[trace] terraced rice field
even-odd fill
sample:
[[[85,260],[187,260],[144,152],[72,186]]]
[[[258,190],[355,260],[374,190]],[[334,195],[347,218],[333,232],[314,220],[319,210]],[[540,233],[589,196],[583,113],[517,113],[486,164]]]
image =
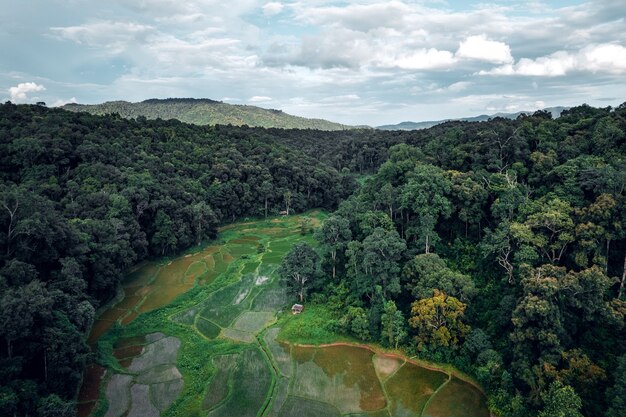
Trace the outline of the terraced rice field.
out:
[[[100,341],[101,362],[107,367],[94,366],[87,374],[80,399],[79,414],[99,417],[193,415],[208,417],[236,416],[303,417],[331,417],[335,416],[368,417],[416,416],[425,417],[489,417],[484,396],[478,387],[437,369],[427,369],[404,358],[373,351],[369,347],[341,344],[318,346],[304,346],[278,340],[282,315],[290,314],[289,307],[296,300],[279,282],[276,270],[282,258],[296,242],[306,241],[313,244],[312,234],[300,235],[302,215],[268,221],[237,223],[221,229],[220,244],[213,244],[177,258],[141,265],[130,274],[123,284],[124,296],[99,317],[90,338],[92,343]],[[324,217],[323,212],[308,213],[309,224],[317,226]]]

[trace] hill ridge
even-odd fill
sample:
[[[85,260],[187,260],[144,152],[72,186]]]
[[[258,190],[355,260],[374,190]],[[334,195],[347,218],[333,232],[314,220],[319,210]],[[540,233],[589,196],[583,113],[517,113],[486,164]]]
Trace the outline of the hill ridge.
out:
[[[163,99],[154,98],[136,102],[131,102],[122,100],[110,101],[94,105],[74,103],[66,104],[62,109],[75,112],[86,112],[91,114],[100,115],[117,113],[124,118],[146,117],[148,119],[174,119],[187,123],[199,125],[228,125],[272,128],[297,129],[313,129],[330,131],[354,129],[358,127],[333,122],[317,118],[308,118],[291,115],[279,109],[267,109],[252,105],[238,104],[230,104],[207,98],[167,98]]]

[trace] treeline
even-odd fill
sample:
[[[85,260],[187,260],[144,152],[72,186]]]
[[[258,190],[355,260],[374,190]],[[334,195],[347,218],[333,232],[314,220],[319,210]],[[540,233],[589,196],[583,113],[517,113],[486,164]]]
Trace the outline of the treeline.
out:
[[[512,121],[498,119],[483,123],[453,123],[438,127],[439,137],[429,137],[434,132],[377,134],[362,140],[378,150],[377,137],[408,139],[385,150],[389,158],[355,195],[344,202],[316,233],[321,249],[320,257],[309,247],[298,245],[283,260],[281,272],[297,298],[313,291],[312,298],[327,306],[336,317],[327,324],[332,329],[347,332],[364,341],[376,341],[388,347],[401,347],[421,357],[451,363],[474,376],[487,391],[492,414],[505,417],[556,416],[618,417],[626,415],[626,342],[624,324],[626,312],[626,104],[614,109],[597,109],[586,106],[574,107],[555,120],[544,111]],[[347,144],[354,139],[340,135]]]
[[[298,212],[314,207],[332,209],[355,189],[355,181],[348,173],[344,175],[297,150],[280,145],[264,130],[253,131],[230,127],[200,127],[173,121],[126,120],[115,116],[101,117],[36,106],[18,106],[8,103],[0,107],[0,415],[74,415],[72,404],[89,351],[85,341],[97,309],[114,295],[119,282],[127,268],[148,257],[172,254],[216,236],[217,225],[250,216],[260,217],[286,210]]]

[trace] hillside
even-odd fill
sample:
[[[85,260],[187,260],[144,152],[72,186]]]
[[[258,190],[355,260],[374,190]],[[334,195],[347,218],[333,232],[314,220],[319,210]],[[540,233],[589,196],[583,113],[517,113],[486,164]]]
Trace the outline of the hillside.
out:
[[[514,119],[523,114],[531,115],[535,112],[529,111],[522,111],[514,113],[498,113],[491,115],[482,115],[464,118],[439,120],[435,121],[427,121],[417,122],[407,121],[396,124],[377,126],[376,129],[385,130],[414,130],[427,129],[432,127],[449,121],[478,122],[487,121],[491,119],[499,117],[509,119]],[[560,106],[558,107],[553,107],[544,109],[542,110],[551,113],[552,117],[555,118],[559,117],[562,112],[568,108]]]
[[[97,115],[101,115],[117,113],[124,118],[131,118],[144,117],[148,119],[176,119],[186,123],[201,125],[231,125],[238,126],[247,125],[253,127],[296,129],[314,129],[327,131],[351,129],[354,127],[319,119],[311,119],[290,115],[280,110],[259,108],[255,106],[241,105],[234,105],[208,99],[171,98],[169,99],[151,99],[135,103],[124,101],[113,101],[95,105],[70,104],[64,105],[63,109],[76,112],[85,112]]]

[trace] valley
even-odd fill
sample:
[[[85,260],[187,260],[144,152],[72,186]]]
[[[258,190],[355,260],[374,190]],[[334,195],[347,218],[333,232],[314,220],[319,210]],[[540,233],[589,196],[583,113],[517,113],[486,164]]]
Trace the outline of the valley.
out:
[[[102,313],[96,321],[89,340],[97,349],[100,365],[89,367],[79,398],[79,416],[209,415],[214,416],[370,416],[487,417],[486,399],[480,388],[459,372],[408,359],[399,352],[363,344],[339,334],[325,336],[330,343],[319,343],[315,336],[289,340],[294,328],[310,325],[307,309],[300,315],[292,315],[289,308],[295,297],[287,292],[276,271],[283,257],[295,243],[306,242],[315,246],[312,231],[328,216],[317,210],[300,215],[256,221],[246,221],[222,227],[216,241],[177,257],[140,264],[122,282],[123,294]],[[286,324],[292,332],[282,331]],[[303,221],[310,229],[302,230]]]

